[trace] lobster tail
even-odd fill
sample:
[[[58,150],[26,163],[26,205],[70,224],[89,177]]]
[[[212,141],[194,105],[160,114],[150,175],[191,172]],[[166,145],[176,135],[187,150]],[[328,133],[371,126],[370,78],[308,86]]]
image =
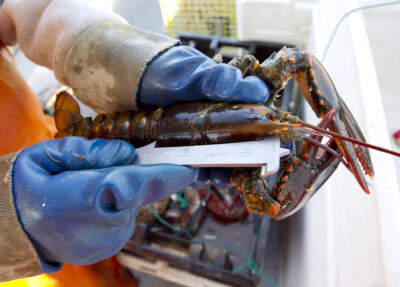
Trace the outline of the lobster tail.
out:
[[[71,95],[66,91],[62,91],[57,94],[55,105],[55,111],[54,115],[56,126],[58,131],[56,135],[57,138],[75,135],[73,131],[77,129],[76,128],[84,119],[80,113],[80,109],[79,105]]]
[[[58,128],[57,138],[68,136],[78,136],[85,137],[89,139],[97,138],[110,139],[119,139],[127,141],[134,145],[135,147],[139,147],[149,143],[157,139],[157,126],[163,110],[159,109],[146,111],[128,112],[117,112],[110,114],[98,114],[93,119],[89,117],[85,118],[80,114],[80,108],[78,102],[66,91],[62,91],[57,94],[54,114],[57,130]]]

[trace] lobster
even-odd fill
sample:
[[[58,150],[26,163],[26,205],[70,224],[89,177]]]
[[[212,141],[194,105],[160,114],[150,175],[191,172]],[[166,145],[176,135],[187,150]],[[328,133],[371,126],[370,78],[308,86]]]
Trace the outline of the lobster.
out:
[[[81,117],[79,105],[67,91],[61,91],[57,96],[55,107],[55,119],[58,132],[56,137],[73,136],[81,136],[89,138],[122,139],[128,141],[137,147],[156,141],[158,146],[176,146],[223,143],[258,140],[273,135],[278,135],[282,141],[295,141],[302,142],[297,154],[282,164],[274,187],[270,190],[259,169],[235,168],[231,180],[240,193],[249,213],[267,214],[276,220],[287,218],[302,208],[315,192],[329,179],[341,161],[352,172],[363,190],[370,193],[364,173],[368,176],[373,177],[374,172],[368,148],[373,148],[399,156],[399,154],[365,143],[365,139],[356,121],[337,91],[327,72],[319,61],[310,54],[302,52],[299,48],[284,48],[273,54],[261,64],[252,55],[234,59],[229,63],[240,69],[245,77],[251,75],[261,78],[268,86],[270,91],[270,98],[266,104],[259,104],[215,102],[180,103],[164,109],[159,108],[109,114],[98,114],[94,119]],[[318,126],[313,126],[290,114],[274,107],[273,103],[279,91],[283,89],[290,78],[295,76],[300,90],[318,117],[322,119]],[[328,143],[322,144],[322,136],[330,136]]]

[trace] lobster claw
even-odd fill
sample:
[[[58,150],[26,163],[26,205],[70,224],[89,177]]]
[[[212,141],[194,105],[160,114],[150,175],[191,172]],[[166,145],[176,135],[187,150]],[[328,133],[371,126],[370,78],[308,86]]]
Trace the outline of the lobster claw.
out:
[[[370,155],[368,149],[336,137],[331,138],[325,145],[321,145],[322,136],[315,136],[305,137],[297,156],[292,157],[281,169],[278,179],[271,193],[272,197],[280,203],[281,209],[274,219],[279,220],[289,217],[302,208],[312,196],[333,173],[341,161],[351,171],[364,191],[369,194],[369,190],[365,174],[372,177],[374,173]],[[322,119],[319,127],[323,129],[327,128],[340,135],[365,142],[365,139],[357,122],[343,100],[339,95],[333,82],[325,69],[318,60],[312,57],[310,68],[305,71],[297,71],[296,78],[301,92],[317,116]]]
[[[281,207],[278,214],[272,217],[276,220],[281,220],[290,216],[299,211],[329,178],[335,171],[341,160],[341,155],[335,151],[337,148],[336,142],[332,139],[328,141],[325,145],[321,145],[322,136],[313,135],[305,139],[298,151],[296,156],[294,156],[287,161],[281,164],[280,172],[271,193],[272,197],[280,203]],[[326,128],[332,120],[335,113],[333,110],[327,114],[320,123],[318,127]]]
[[[326,152],[325,155],[319,159],[315,159],[312,161],[305,161],[297,157],[294,157],[289,161],[283,165],[279,175],[279,179],[276,183],[272,191],[277,201],[282,205],[277,215],[271,217],[277,220],[282,220],[292,215],[301,209],[330,177],[336,169],[340,162],[338,158]]]
[[[296,75],[297,82],[302,93],[318,117],[322,118],[329,112],[333,110],[336,111],[328,126],[330,130],[344,136],[353,138],[365,142],[365,138],[361,130],[354,117],[343,100],[339,95],[333,82],[325,69],[319,61],[313,57],[311,68],[305,72],[301,72]],[[335,138],[338,149],[347,163],[349,170],[352,172],[362,188],[367,193],[369,193],[368,185],[365,177],[364,172],[372,178],[374,174],[373,167],[368,149],[340,139]]]

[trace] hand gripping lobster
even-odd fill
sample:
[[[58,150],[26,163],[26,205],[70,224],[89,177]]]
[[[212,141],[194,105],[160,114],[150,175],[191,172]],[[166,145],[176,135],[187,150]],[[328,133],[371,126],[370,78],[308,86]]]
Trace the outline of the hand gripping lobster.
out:
[[[270,135],[279,135],[281,141],[301,141],[301,146],[296,155],[281,165],[278,179],[271,191],[258,169],[237,168],[233,171],[232,181],[240,192],[249,213],[267,214],[278,221],[293,214],[301,208],[332,174],[341,162],[352,172],[365,192],[369,192],[364,172],[369,176],[373,176],[373,168],[367,147],[374,148],[397,155],[393,152],[367,144],[358,124],[337,92],[331,79],[321,64],[312,55],[302,52],[298,49],[284,47],[261,64],[252,56],[247,56],[241,59],[234,59],[229,63],[239,68],[244,76],[254,75],[264,80],[270,89],[271,97],[265,105],[259,104],[203,102],[195,103],[182,103],[164,109],[132,111],[106,115],[100,114],[94,119],[81,117],[78,103],[64,90],[58,94],[55,106],[55,118],[59,137],[75,135],[90,138],[122,139],[130,142],[137,147],[156,141],[158,146],[177,146],[224,143],[242,141],[260,140]],[[285,87],[288,80],[295,75],[302,93],[318,117],[323,118],[318,126],[313,126],[302,121],[298,118],[276,108],[272,104],[278,92]],[[321,144],[322,136],[331,137],[326,144]]]

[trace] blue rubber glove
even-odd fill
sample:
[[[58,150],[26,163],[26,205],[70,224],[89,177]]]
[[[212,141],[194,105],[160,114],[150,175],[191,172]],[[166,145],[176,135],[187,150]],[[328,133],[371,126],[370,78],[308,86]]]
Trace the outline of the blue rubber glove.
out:
[[[88,140],[77,137],[45,141],[22,150],[14,161],[12,172],[12,186],[16,210],[23,228],[32,242],[41,260],[43,272],[57,271],[63,263],[82,265],[93,263],[112,256],[120,250],[133,233],[137,207],[162,199],[191,184],[195,178],[198,170],[180,166],[165,164],[148,166],[132,165],[135,155],[135,149],[126,141]]]
[[[137,97],[137,103],[138,107],[149,106],[165,107],[175,103],[185,101],[201,101],[205,100],[216,101],[260,103],[264,103],[268,98],[268,89],[265,83],[258,78],[252,76],[243,78],[240,70],[230,65],[217,63],[197,50],[187,46],[177,46],[169,49],[165,52],[155,58],[147,67],[143,77],[141,83]]]

